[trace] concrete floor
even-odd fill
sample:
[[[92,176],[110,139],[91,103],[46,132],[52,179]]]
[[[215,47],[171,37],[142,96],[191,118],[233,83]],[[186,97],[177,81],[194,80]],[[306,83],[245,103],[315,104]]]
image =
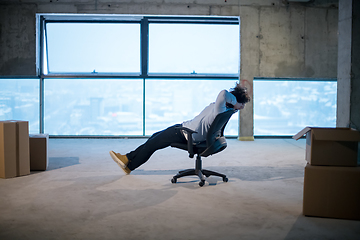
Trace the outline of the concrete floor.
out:
[[[145,141],[145,139],[49,139],[49,169],[44,172],[33,172],[27,176],[10,179],[0,179],[0,239],[158,239],[287,239],[360,239],[360,221],[307,217],[302,216],[302,205],[305,141],[288,139],[258,139],[253,142],[243,142],[232,139],[228,139],[228,148],[216,155],[203,159],[203,167],[228,174],[229,182],[224,184],[221,178],[210,177],[204,187],[200,188],[196,177],[186,177],[173,184],[169,181],[178,170],[193,167],[194,163],[185,152],[177,149],[169,148],[156,152],[149,161],[127,177],[112,160],[107,152],[110,150],[126,153]]]

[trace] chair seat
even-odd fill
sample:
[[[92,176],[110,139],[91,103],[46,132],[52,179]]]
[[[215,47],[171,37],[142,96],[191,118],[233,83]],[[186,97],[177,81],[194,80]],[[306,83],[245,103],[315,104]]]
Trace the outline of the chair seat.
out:
[[[194,154],[198,154],[204,157],[217,153],[223,150],[227,147],[227,145],[225,137],[222,137],[224,136],[218,138],[209,146],[207,146],[206,141],[201,142],[193,145],[193,148]],[[188,150],[188,145],[185,143],[172,143],[171,146],[172,147],[178,148],[184,150]]]
[[[205,150],[207,147],[205,140],[204,142],[203,142],[193,145],[194,154],[198,154]],[[187,143],[181,144],[183,143],[172,143],[171,146],[172,147],[178,148],[184,150],[188,150],[188,146]]]

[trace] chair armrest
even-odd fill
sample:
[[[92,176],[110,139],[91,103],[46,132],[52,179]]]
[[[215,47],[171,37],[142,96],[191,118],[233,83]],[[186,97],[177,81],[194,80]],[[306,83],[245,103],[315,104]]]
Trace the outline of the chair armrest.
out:
[[[190,129],[186,127],[180,126],[182,127],[176,127],[176,129],[184,130],[185,131],[190,134],[197,133],[197,132]]]
[[[179,129],[185,131],[188,135],[187,142],[187,146],[190,159],[191,158],[195,157],[194,156],[193,142],[192,135],[193,133],[197,133],[197,132],[185,127],[181,126],[182,127],[176,127],[176,129]]]

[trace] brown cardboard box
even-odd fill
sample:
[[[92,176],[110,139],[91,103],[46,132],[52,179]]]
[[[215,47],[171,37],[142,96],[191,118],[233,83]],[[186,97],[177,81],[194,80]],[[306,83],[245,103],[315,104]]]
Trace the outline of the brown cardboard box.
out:
[[[318,128],[307,127],[292,137],[297,140],[306,134],[306,155],[305,159],[312,165],[317,166],[350,166],[355,167],[357,166],[358,150],[358,143],[360,140],[360,132],[358,131],[347,128]]]
[[[4,121],[0,121],[0,178],[7,178],[16,177],[17,173],[16,160],[16,123],[14,122]]]
[[[48,163],[48,143],[49,135],[47,134],[31,134],[30,136],[29,134],[30,144],[30,169],[33,171],[43,171],[47,169]]]
[[[321,166],[312,166],[308,163],[305,169],[304,187],[303,206],[303,214],[307,216],[328,217],[332,218],[351,219],[360,220],[360,167],[343,167]]]
[[[17,176],[22,176],[30,174],[30,165],[29,144],[29,134],[28,121],[20,121],[16,120],[18,121],[10,121],[16,123],[16,147],[17,155],[16,160],[17,172]]]
[[[0,177],[5,178],[27,175],[30,174],[29,146],[28,127],[28,121],[23,121],[12,120],[8,121],[1,121],[2,131],[0,134],[1,138],[0,142],[1,148],[1,170]],[[15,174],[13,169],[15,165]]]

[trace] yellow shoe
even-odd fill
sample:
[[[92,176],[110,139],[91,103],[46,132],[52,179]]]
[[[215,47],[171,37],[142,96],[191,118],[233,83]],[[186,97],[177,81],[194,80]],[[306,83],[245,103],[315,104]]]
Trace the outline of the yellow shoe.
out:
[[[115,151],[109,151],[110,155],[112,158],[121,168],[127,175],[131,173],[131,171],[127,166],[127,165],[129,161],[126,155],[122,155],[118,153],[113,152]]]

